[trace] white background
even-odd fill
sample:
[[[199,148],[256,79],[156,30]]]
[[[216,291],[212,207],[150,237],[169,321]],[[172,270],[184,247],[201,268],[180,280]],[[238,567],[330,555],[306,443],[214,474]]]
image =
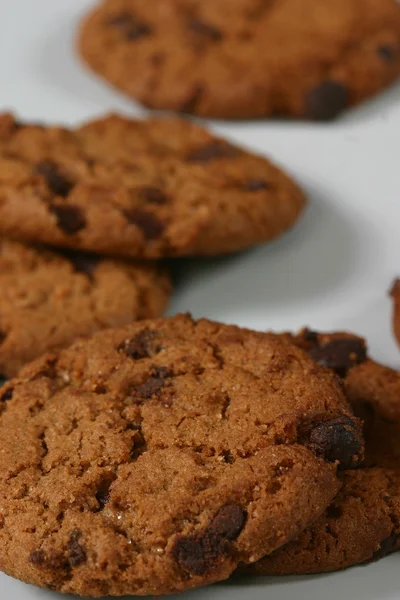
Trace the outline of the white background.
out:
[[[323,125],[285,122],[210,123],[218,132],[273,158],[295,176],[308,193],[310,201],[306,214],[294,230],[278,241],[245,254],[216,261],[197,261],[181,280],[169,312],[190,311],[195,315],[262,329],[297,329],[306,324],[321,330],[348,329],[367,336],[373,357],[392,366],[400,367],[400,355],[391,336],[390,325],[391,308],[387,292],[395,276],[400,273],[400,86],[396,86],[375,100],[347,114],[335,123]],[[73,124],[111,110],[140,115],[140,109],[92,76],[73,53],[73,39],[79,17],[93,3],[89,0],[0,0],[0,109],[11,109],[24,119]],[[181,596],[195,600],[240,600],[245,595],[251,600],[368,600],[399,600],[398,554],[375,565],[352,569],[344,573],[307,578],[237,580]],[[0,575],[0,600],[53,600],[57,595],[30,587]]]

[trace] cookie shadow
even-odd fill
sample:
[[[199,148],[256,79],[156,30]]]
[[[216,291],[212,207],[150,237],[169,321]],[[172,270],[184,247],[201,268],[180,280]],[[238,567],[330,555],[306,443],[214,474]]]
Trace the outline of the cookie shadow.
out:
[[[266,577],[235,575],[229,580],[221,583],[178,595],[166,596],[165,600],[233,600],[242,600],[246,597],[252,600],[287,600],[294,597],[298,600],[335,600],[339,598],[357,600],[393,600],[398,599],[397,556],[393,555],[375,564],[353,568],[342,572],[323,575],[292,577]],[[0,578],[0,591],[4,589],[7,598],[19,598],[28,600],[55,600],[61,596],[55,593],[26,585],[3,575]],[[144,600],[144,597],[132,596],[125,596],[121,600]],[[64,600],[75,600],[75,596],[66,595]],[[99,600],[112,600],[108,596]]]
[[[170,314],[187,311],[198,317],[204,316],[223,321],[237,320],[239,311],[266,319],[264,315],[279,316],[289,327],[294,305],[299,311],[311,309],[314,304],[329,302],[338,287],[345,288],[347,282],[356,271],[361,259],[365,259],[365,252],[373,251],[373,235],[368,238],[368,251],[364,246],[362,225],[358,218],[351,221],[336,208],[334,200],[323,190],[307,183],[304,187],[310,200],[309,205],[301,220],[293,230],[278,240],[247,252],[219,259],[178,261],[174,269],[176,284],[176,294],[170,306]],[[249,321],[241,324],[253,326]],[[351,210],[346,211],[351,217]]]
[[[215,588],[230,587],[226,592],[231,598],[230,589],[234,590],[233,599],[243,597],[244,593],[250,594],[251,600],[261,600],[267,591],[269,600],[286,600],[294,596],[299,600],[335,600],[339,598],[357,600],[393,600],[398,597],[398,583],[394,571],[398,558],[394,555],[372,565],[357,566],[340,572],[319,575],[303,576],[278,577],[235,575],[229,580],[216,585]]]

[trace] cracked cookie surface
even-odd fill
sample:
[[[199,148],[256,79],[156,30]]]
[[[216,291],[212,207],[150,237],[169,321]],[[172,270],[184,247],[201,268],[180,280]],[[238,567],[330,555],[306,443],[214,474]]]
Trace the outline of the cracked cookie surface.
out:
[[[79,336],[89,335],[101,329],[123,325],[139,319],[162,316],[171,291],[170,281],[165,270],[149,263],[107,259],[87,253],[70,251],[60,252],[32,246],[0,238],[0,379],[14,376],[23,365],[47,351],[67,346]]]
[[[304,348],[322,364],[330,363],[330,367],[342,373],[347,397],[357,415],[364,421],[365,451],[365,463],[361,469],[341,472],[340,476],[343,486],[332,504],[314,525],[304,530],[297,539],[246,569],[252,573],[268,575],[285,575],[329,572],[376,560],[400,549],[400,373],[367,359],[365,341],[350,334],[319,334],[306,331],[296,336],[289,336],[288,340]]]
[[[211,117],[234,118],[250,118],[283,115],[319,120],[331,119],[347,108],[375,94],[396,79],[400,73],[400,8],[396,0],[233,0],[158,0],[150,3],[146,0],[104,0],[84,21],[79,38],[80,52],[92,69],[128,95],[153,108],[168,109]]]
[[[22,124],[8,113],[0,116],[0,232],[16,239],[133,258],[153,258],[194,255],[217,255],[241,250],[277,237],[297,222],[305,204],[304,195],[292,180],[265,158],[250,153],[214,136],[196,125],[184,120],[173,119],[136,121],[114,115],[90,122],[75,129]]]
[[[58,591],[92,596],[130,594],[164,594],[193,588],[227,578],[241,561],[252,562],[291,539],[325,510],[338,490],[337,467],[356,467],[362,459],[363,452],[359,421],[353,417],[336,375],[315,364],[303,351],[264,334],[183,316],[170,319],[139,322],[118,330],[103,331],[56,354],[49,355],[24,368],[19,377],[5,384],[0,392],[0,517],[1,569],[19,579]],[[326,432],[323,437],[313,435],[315,430]]]

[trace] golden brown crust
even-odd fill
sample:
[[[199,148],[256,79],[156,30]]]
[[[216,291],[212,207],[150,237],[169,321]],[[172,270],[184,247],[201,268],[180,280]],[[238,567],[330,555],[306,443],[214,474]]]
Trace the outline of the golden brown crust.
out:
[[[322,362],[332,359],[332,343],[341,349],[336,367],[342,368],[345,363],[350,367],[343,374],[346,394],[355,413],[364,420],[364,432],[366,444],[366,456],[363,468],[352,471],[343,471],[340,476],[343,486],[333,503],[316,523],[302,532],[299,537],[282,548],[245,569],[252,573],[264,575],[285,575],[318,573],[334,571],[381,558],[392,552],[400,549],[400,373],[369,360],[364,353],[364,359],[357,364],[349,366],[351,354],[356,347],[366,350],[365,341],[351,334],[344,333],[328,334],[315,334],[306,330],[297,336],[286,335],[284,339],[289,339],[310,352]],[[348,351],[346,360],[345,347]]]
[[[47,351],[62,348],[73,342],[77,337],[88,335],[104,328],[119,326],[139,319],[162,316],[167,304],[171,290],[170,280],[165,270],[150,263],[143,264],[138,262],[108,259],[80,252],[57,252],[0,238],[0,374],[4,377],[14,376],[23,365]]]
[[[125,257],[153,258],[193,255],[216,255],[237,251],[275,238],[292,226],[298,219],[305,205],[304,195],[292,180],[265,158],[249,153],[213,136],[205,130],[187,121],[175,119],[137,121],[112,115],[86,124],[74,130],[57,127],[43,127],[18,123],[11,115],[3,114],[0,118],[0,231],[13,238]]]
[[[240,561],[252,562],[296,536],[327,507],[339,488],[335,466],[363,458],[358,421],[352,415],[335,374],[319,367],[296,347],[283,344],[268,335],[181,316],[172,319],[140,322],[118,330],[108,330],[25,367],[18,378],[5,385],[0,393],[0,430],[1,568],[7,573],[31,583],[66,592],[95,596],[114,594],[165,594],[192,588],[228,577]],[[334,455],[329,440],[336,441],[341,440]]]

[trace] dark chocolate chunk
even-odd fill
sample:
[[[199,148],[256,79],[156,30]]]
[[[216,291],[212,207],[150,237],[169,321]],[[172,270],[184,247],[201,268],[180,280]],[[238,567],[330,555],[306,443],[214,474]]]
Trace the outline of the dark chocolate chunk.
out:
[[[374,554],[372,560],[378,560],[400,549],[400,534],[393,533],[381,542],[380,547]]]
[[[152,186],[145,186],[137,190],[140,196],[140,197],[147,202],[153,204],[161,205],[167,203],[168,199],[166,195],[160,188]]]
[[[308,92],[305,102],[305,117],[315,120],[327,120],[334,119],[342,111],[346,108],[349,100],[349,91],[347,87],[340,83],[333,81],[324,81]]]
[[[350,368],[367,360],[367,351],[366,346],[363,340],[354,338],[339,338],[320,345],[314,345],[308,352],[309,356],[321,366],[325,366],[333,370],[341,377],[345,377]]]
[[[211,41],[216,42],[220,41],[223,36],[221,30],[215,26],[202,20],[198,18],[193,18],[188,21],[188,27],[191,32],[197,35],[199,35]]]
[[[7,382],[8,378],[7,378],[2,374],[0,372],[0,388]]]
[[[247,516],[245,511],[241,507],[232,504],[221,508],[204,532],[200,534],[184,537],[178,537],[172,551],[174,557],[178,564],[186,571],[194,575],[203,575],[212,568],[219,559],[229,551],[231,544],[240,534],[245,524]]]
[[[220,509],[220,510],[214,518],[212,522],[210,523],[208,533],[214,536],[221,537],[230,541],[234,541],[238,537],[244,526],[246,521],[246,513],[241,507],[231,504],[233,505],[227,505]]]
[[[306,328],[300,334],[302,341],[314,344],[318,344],[318,336],[317,332],[310,330]]]
[[[356,468],[363,461],[363,445],[360,433],[350,418],[343,416],[332,420],[324,422],[316,426],[311,430],[309,438],[309,447],[319,456],[330,462],[334,462],[339,461],[339,469],[349,469]]]
[[[55,196],[67,197],[74,186],[74,183],[60,172],[59,167],[51,161],[44,161],[37,164],[35,168],[36,173],[44,178],[49,189]]]
[[[123,352],[130,358],[137,360],[146,358],[150,358],[154,354],[156,354],[159,350],[158,346],[154,343],[157,336],[155,332],[148,330],[144,330],[138,334],[132,339],[122,344],[119,349]]]
[[[82,535],[79,530],[73,530],[70,536],[70,539],[67,545],[68,564],[72,567],[81,564],[85,562],[87,557],[86,552],[83,546],[79,542]]]
[[[143,384],[135,386],[133,390],[134,395],[138,395],[142,399],[148,400],[155,396],[156,397],[160,394],[161,390],[165,387],[167,379],[169,375],[169,369],[164,367],[156,367],[154,371],[154,375],[147,379]]]
[[[165,229],[165,225],[155,214],[140,208],[136,208],[130,211],[125,211],[124,213],[129,222],[135,225],[140,229],[147,240],[152,240],[161,237]]]
[[[187,155],[186,160],[189,162],[209,162],[217,159],[228,158],[233,158],[238,156],[239,151],[234,147],[226,143],[215,141],[213,141],[205,145],[199,147],[193,150]]]
[[[143,384],[134,387],[135,396],[137,394],[141,398],[146,399],[150,399],[155,396],[157,396],[165,385],[165,380],[158,378],[150,378]]]
[[[253,192],[259,191],[263,190],[268,189],[269,185],[265,180],[259,179],[251,179],[245,182],[244,182],[242,186],[243,190]]]
[[[32,551],[29,557],[29,562],[34,565],[39,566],[44,566],[47,562],[45,554],[43,551],[39,550],[39,551]]]
[[[387,45],[382,45],[378,47],[377,52],[378,56],[384,61],[388,63],[391,63],[395,61],[397,57],[397,53],[396,49],[391,46]]]
[[[198,106],[204,94],[205,89],[203,85],[198,84],[193,87],[187,98],[182,104],[180,108],[180,112],[189,114],[193,113]]]
[[[86,226],[86,221],[81,208],[74,205],[50,205],[49,209],[56,217],[58,226],[66,235],[72,235],[78,232]]]
[[[141,38],[150,36],[152,33],[152,29],[150,25],[136,17],[135,15],[130,12],[124,12],[107,20],[107,25],[116,29],[128,40],[136,40]]]

